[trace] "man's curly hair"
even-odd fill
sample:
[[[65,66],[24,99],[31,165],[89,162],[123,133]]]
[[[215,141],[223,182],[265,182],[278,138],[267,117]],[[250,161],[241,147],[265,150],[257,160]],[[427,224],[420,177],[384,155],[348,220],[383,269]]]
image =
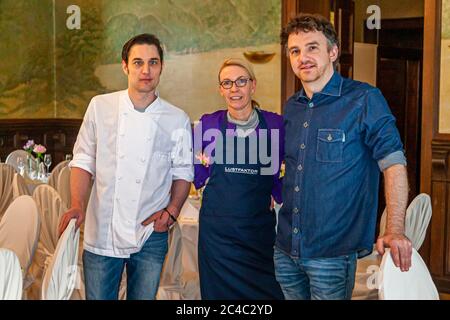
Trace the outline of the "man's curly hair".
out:
[[[282,30],[280,36],[282,46],[286,47],[288,40],[289,35],[294,33],[303,32],[319,31],[323,33],[326,38],[328,42],[328,47],[329,51],[335,44],[339,48],[339,42],[337,34],[331,22],[321,15],[317,14],[300,13],[300,14],[293,18],[289,22]]]

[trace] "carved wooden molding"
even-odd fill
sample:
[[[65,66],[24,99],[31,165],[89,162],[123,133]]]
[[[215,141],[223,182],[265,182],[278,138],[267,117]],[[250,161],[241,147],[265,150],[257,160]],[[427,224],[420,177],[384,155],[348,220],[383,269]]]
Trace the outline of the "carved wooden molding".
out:
[[[450,141],[446,140],[432,140],[432,181],[446,181],[450,182],[450,172],[449,168],[450,156]]]

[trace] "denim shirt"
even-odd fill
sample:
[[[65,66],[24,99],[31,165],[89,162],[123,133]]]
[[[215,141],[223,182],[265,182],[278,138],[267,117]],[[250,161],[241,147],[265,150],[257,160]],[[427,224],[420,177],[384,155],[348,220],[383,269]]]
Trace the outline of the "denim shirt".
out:
[[[302,90],[293,95],[286,103],[284,116],[285,132],[285,153],[286,171],[283,181],[283,205],[279,214],[276,247],[290,256],[304,258],[323,258],[340,256],[357,252],[360,258],[372,251],[377,215],[379,179],[380,172],[378,162],[394,152],[403,151],[403,147],[395,121],[386,101],[379,90],[367,84],[342,77],[336,72],[321,92],[315,93],[310,100]]]

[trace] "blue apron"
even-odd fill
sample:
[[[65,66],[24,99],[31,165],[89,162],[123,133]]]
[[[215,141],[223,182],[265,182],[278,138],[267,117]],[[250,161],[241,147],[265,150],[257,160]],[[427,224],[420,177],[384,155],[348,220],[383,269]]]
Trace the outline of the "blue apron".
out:
[[[261,300],[272,299],[284,299],[281,289],[275,278],[273,255],[273,250],[275,239],[275,213],[269,209],[273,184],[273,175],[260,175],[260,171],[263,166],[258,158],[256,164],[249,164],[250,155],[257,155],[260,144],[259,137],[257,145],[249,143],[249,137],[242,138],[234,137],[234,164],[213,164],[209,181],[204,190],[199,222],[198,258],[199,264],[200,286],[202,299],[226,300],[255,299]],[[238,145],[245,142],[245,150],[241,157],[245,156],[245,164],[237,164],[238,154]],[[258,110],[259,129],[267,129],[267,122]],[[227,125],[226,115],[221,124],[222,137],[224,137]],[[216,150],[216,152],[224,152],[223,158],[226,163],[226,146],[223,150]],[[268,150],[270,150],[270,133],[267,137]]]

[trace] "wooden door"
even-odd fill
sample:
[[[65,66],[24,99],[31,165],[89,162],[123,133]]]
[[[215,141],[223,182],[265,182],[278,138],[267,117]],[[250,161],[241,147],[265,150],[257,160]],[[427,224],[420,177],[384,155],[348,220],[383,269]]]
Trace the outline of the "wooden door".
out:
[[[407,160],[408,179],[410,191],[409,196],[410,201],[420,192],[420,178],[421,110],[421,86],[422,50],[418,49],[403,49],[379,46],[378,51],[377,76],[377,86],[381,91],[386,99],[395,118],[404,147]],[[384,210],[385,204],[383,180],[382,180],[380,190],[379,215]]]

